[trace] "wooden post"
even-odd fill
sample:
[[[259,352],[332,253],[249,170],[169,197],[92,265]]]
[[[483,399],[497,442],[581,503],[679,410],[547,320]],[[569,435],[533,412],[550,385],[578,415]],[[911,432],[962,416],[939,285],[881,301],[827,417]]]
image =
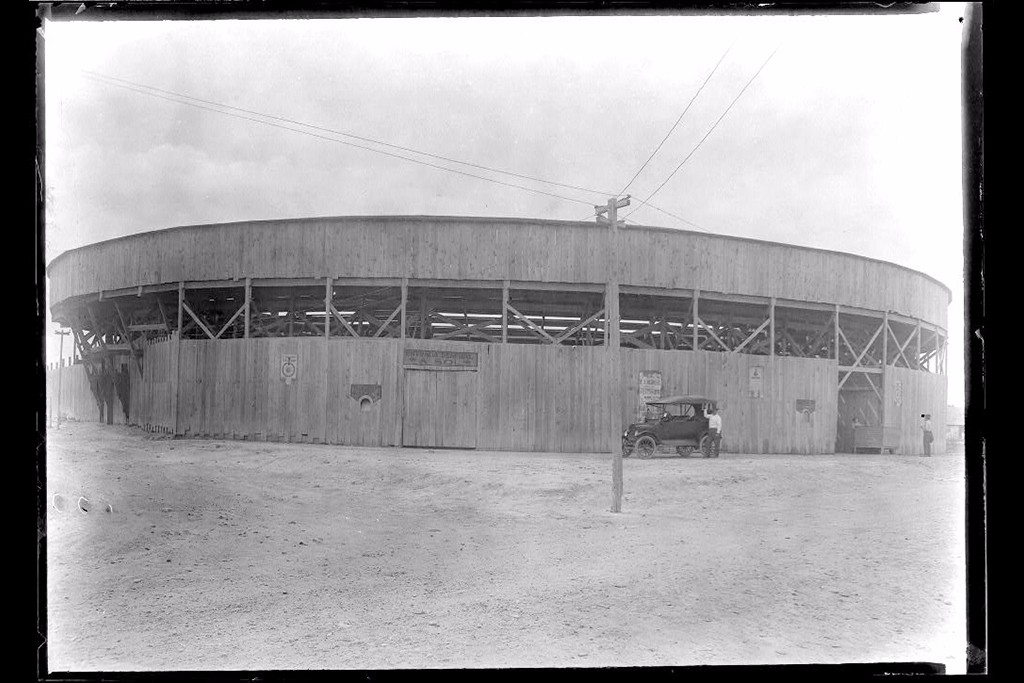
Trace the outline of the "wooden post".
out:
[[[882,406],[881,410],[882,438],[881,445],[884,447],[879,451],[884,453],[885,439],[885,432],[887,409],[887,398],[886,386],[888,359],[888,345],[887,341],[890,334],[889,319],[889,315],[888,310],[885,310],[883,320],[883,349],[881,383],[882,387],[881,396],[881,400]]]
[[[251,289],[251,278],[246,276],[245,283],[245,293],[244,308],[245,306],[244,314],[245,318],[244,323],[244,338],[248,339],[250,335]]]
[[[330,330],[332,314],[331,309],[333,294],[333,279],[329,277],[326,279],[325,290],[325,321],[324,336],[327,340],[330,336]]]
[[[692,350],[697,352],[699,341],[698,329],[699,319],[699,302],[700,290],[695,288],[693,296],[692,315]]]
[[[179,434],[179,404],[180,382],[180,366],[182,335],[183,318],[184,310],[185,288],[184,281],[179,281],[178,296],[177,329],[175,347],[175,370],[173,374],[172,405],[173,435]]]
[[[408,290],[408,277],[403,277],[401,285],[401,330],[400,339],[404,340],[406,337],[406,327],[407,321],[406,314]]]
[[[325,417],[322,435],[322,443],[328,443],[330,415],[330,386],[331,382],[330,365],[330,346],[329,341],[332,312],[331,307],[333,296],[333,280],[330,276],[325,279],[325,310],[323,344],[324,412]]]
[[[426,339],[426,329],[428,324],[426,311],[427,311],[425,295],[425,291],[421,289],[420,304],[420,339]]]
[[[507,343],[508,329],[507,319],[508,313],[507,307],[509,299],[509,290],[510,284],[509,280],[503,280],[502,301],[502,344]]]
[[[838,364],[839,359],[840,337],[839,312],[839,305],[836,303],[834,311],[834,346],[835,344],[834,356]]]
[[[621,399],[621,385],[619,322],[619,258],[617,209],[629,205],[629,196],[620,200],[614,197],[609,200],[607,206],[608,219],[611,230],[609,245],[605,255],[609,266],[610,276],[606,290],[606,314],[608,335],[606,345],[609,351],[609,366],[610,385],[608,395],[610,413],[609,428],[610,444],[613,456],[612,461],[612,500],[611,511],[618,514],[621,510],[621,503],[623,488],[623,473],[619,407]]]
[[[775,357],[775,323],[776,319],[775,316],[776,298],[772,296],[770,300],[769,334],[770,356]]]
[[[915,369],[920,371],[922,369],[921,356],[921,334],[922,328],[920,319],[919,321],[918,319],[916,329],[916,350],[915,363],[916,367]]]

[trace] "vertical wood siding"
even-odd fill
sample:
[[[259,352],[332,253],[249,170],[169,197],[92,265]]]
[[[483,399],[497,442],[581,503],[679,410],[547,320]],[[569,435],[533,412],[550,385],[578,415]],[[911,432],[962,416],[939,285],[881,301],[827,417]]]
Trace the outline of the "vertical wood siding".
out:
[[[299,220],[193,226],[140,234],[80,248],[61,255],[48,268],[51,302],[104,290],[189,280],[225,280],[248,277],[392,277],[597,283],[606,282],[614,264],[609,261],[608,229],[580,223],[478,219],[378,217]],[[633,228],[621,231],[617,258],[621,283],[666,288],[693,289],[845,305],[881,311],[888,310],[947,328],[948,291],[920,273],[851,255],[691,232]]]
[[[900,434],[900,453],[918,455],[923,453],[923,443],[920,419],[920,414],[930,414],[934,439],[932,446],[933,453],[944,453],[946,449],[946,430],[947,380],[945,376],[889,366],[886,370],[885,380],[887,404],[885,408],[885,426],[897,428]],[[895,382],[902,382],[902,406],[896,403]]]

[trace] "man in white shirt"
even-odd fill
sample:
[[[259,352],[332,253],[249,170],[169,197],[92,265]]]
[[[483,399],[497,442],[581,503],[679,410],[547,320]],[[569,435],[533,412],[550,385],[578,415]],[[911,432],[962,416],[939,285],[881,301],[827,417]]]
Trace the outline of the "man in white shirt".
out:
[[[933,437],[930,418],[930,414],[922,414],[921,427],[923,434],[923,440],[924,456],[931,456],[931,444],[933,440]]]
[[[711,440],[709,452],[706,457],[719,457],[720,446],[722,435],[722,420],[715,407],[706,407],[704,415],[709,420],[709,435]]]

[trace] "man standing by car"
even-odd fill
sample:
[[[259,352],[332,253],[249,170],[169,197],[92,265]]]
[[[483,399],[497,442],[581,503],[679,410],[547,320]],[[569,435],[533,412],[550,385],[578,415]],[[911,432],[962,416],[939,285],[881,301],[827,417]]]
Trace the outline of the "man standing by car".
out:
[[[720,445],[722,437],[722,420],[717,410],[713,405],[705,409],[705,416],[708,420],[710,441],[708,457],[719,457]]]

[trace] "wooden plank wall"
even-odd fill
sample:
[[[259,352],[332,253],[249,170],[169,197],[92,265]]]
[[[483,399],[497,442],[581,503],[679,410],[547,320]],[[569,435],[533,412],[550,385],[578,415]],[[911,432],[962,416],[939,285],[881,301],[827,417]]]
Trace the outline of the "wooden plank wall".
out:
[[[45,373],[46,383],[46,401],[47,419],[51,424],[56,422],[57,396],[58,380],[60,383],[60,411],[62,418],[78,421],[99,421],[99,408],[91,390],[85,369],[81,364],[48,369]],[[124,414],[119,400],[114,399],[114,424],[124,424]]]
[[[324,442],[327,415],[326,406],[325,347],[322,339],[283,338],[279,339],[181,340],[178,410],[178,432],[187,435],[192,435],[317,443]],[[298,355],[298,377],[289,385],[281,379],[280,366],[282,354]]]
[[[946,376],[896,367],[887,367],[885,379],[887,403],[885,411],[885,426],[897,428],[900,433],[900,454],[923,454],[923,442],[920,427],[920,414],[930,412],[934,438],[932,449],[934,453],[944,453],[946,448],[946,432],[947,380]],[[902,405],[896,405],[896,381],[902,382]]]
[[[401,341],[392,339],[332,339],[329,343],[330,366],[327,375],[327,442],[347,445],[370,446],[384,445],[389,446],[401,445],[401,421],[402,395],[399,382]],[[350,396],[351,384],[381,384],[381,400],[371,405],[370,411],[363,413],[357,400]]]
[[[775,357],[771,386],[772,420],[770,432],[772,452],[805,454],[834,452],[835,448],[837,425],[836,416],[838,395],[838,366],[835,360],[788,357]],[[815,400],[815,410],[810,416],[797,412],[796,400]]]
[[[174,432],[173,395],[175,387],[177,368],[177,342],[173,340],[166,340],[145,345],[142,350],[145,378],[141,378],[134,363],[129,364],[130,382],[130,422],[149,431]]]
[[[146,284],[172,283],[181,280],[220,280],[249,277],[389,277],[603,283],[613,269],[607,259],[609,230],[588,223],[435,217],[359,217],[274,221],[187,227],[151,232],[88,246],[62,254],[48,266],[52,303],[71,296]],[[899,313],[947,328],[948,291],[930,278],[895,265],[846,254],[683,231],[632,228],[620,231],[620,283],[645,286],[688,289],[828,303]]]
[[[479,449],[569,452],[603,452],[610,414],[615,414],[623,427],[634,418],[640,370],[660,370],[665,393],[705,393],[719,399],[726,428],[725,449],[734,452],[832,452],[835,444],[836,376],[835,361],[682,351],[623,350],[620,392],[609,387],[610,355],[604,347],[484,344],[406,340],[408,348],[475,351],[478,357],[474,396],[460,398],[466,409],[475,411],[476,445]],[[404,377],[401,340],[285,339],[182,340],[178,427],[182,434],[370,446],[402,444],[402,429],[417,429],[415,422],[403,422]],[[153,344],[147,348],[147,375],[142,382],[134,373],[132,422],[154,429],[170,425],[172,375],[176,341]],[[381,384],[381,399],[364,412],[350,395],[351,384]],[[299,377],[289,387],[280,377],[280,356],[286,353],[299,356]],[[749,370],[756,365],[765,368],[764,398],[749,397]],[[814,399],[817,409],[809,417],[795,411],[796,399]],[[415,435],[406,435],[405,443],[427,443]]]
[[[663,395],[682,394],[702,394],[718,400],[723,420],[723,450],[727,452],[762,453],[832,453],[835,445],[836,364],[833,360],[772,357],[709,352],[642,350],[623,350],[619,418],[624,426],[634,419],[638,397],[640,371],[657,371],[662,373]],[[765,368],[763,398],[751,398],[749,390],[749,369],[756,366]],[[796,399],[815,400],[816,410],[809,418],[795,412]]]

